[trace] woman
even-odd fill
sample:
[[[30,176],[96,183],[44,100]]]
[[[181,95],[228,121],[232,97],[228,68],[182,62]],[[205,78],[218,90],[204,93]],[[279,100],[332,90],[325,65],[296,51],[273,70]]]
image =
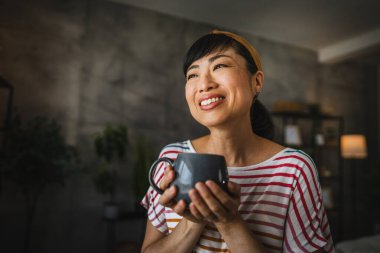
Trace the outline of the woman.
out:
[[[185,201],[173,202],[177,190],[174,186],[168,187],[175,177],[173,169],[162,164],[157,169],[155,180],[165,192],[160,196],[150,188],[142,202],[148,210],[148,220],[142,252],[245,252],[334,252],[333,245],[326,214],[322,205],[321,192],[314,163],[306,154],[301,151],[281,146],[259,135],[267,134],[265,130],[256,131],[260,115],[250,115],[251,108],[255,114],[266,113],[253,106],[264,85],[264,76],[259,56],[256,51],[244,38],[232,33],[220,31],[215,31],[198,39],[187,52],[184,67],[186,79],[186,99],[191,113],[195,120],[209,129],[210,134],[194,140],[171,144],[165,147],[159,155],[175,159],[178,153],[185,152],[210,153],[222,155],[226,158],[229,173],[228,194],[211,181],[198,184],[188,193],[192,201],[187,207]]]

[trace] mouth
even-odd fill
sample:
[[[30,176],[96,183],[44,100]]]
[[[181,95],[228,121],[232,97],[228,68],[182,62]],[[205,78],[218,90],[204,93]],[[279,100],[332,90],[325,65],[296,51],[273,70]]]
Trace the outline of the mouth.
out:
[[[206,110],[211,109],[218,105],[222,103],[225,98],[224,96],[215,96],[211,97],[203,99],[199,102],[199,106],[203,109]]]

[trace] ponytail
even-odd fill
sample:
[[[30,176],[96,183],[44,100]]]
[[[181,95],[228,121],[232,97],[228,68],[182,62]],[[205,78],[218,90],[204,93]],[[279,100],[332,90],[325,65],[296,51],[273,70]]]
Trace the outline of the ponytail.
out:
[[[256,99],[252,106],[250,111],[251,125],[254,133],[262,137],[271,140],[275,139],[274,138],[274,125],[269,112],[266,108],[260,101]]]

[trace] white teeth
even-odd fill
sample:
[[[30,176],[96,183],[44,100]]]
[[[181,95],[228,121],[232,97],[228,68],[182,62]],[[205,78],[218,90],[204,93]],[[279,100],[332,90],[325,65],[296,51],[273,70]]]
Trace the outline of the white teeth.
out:
[[[215,97],[217,98],[212,98],[205,100],[204,99],[201,103],[202,106],[205,106],[218,101],[221,100],[225,99],[222,97]]]

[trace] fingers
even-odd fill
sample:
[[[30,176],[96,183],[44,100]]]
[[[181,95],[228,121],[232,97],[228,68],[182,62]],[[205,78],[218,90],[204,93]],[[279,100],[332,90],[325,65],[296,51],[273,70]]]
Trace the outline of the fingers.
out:
[[[203,219],[203,217],[199,210],[197,208],[194,203],[190,203],[189,208],[190,212],[196,219],[201,220]]]
[[[183,200],[181,200],[178,202],[172,207],[173,211],[174,211],[178,214],[182,216],[183,216],[186,210],[186,202]]]
[[[170,208],[178,214],[182,216],[185,214],[186,210],[186,202],[183,200],[177,201],[179,202],[174,201],[174,197],[176,196],[178,190],[177,189],[174,185],[172,186],[166,190],[164,192],[159,199],[159,203],[162,205]]]
[[[219,187],[219,185],[212,181],[208,181],[205,183],[197,183],[195,187],[196,189],[191,190],[189,193],[192,202],[189,206],[189,210],[194,217],[211,222],[221,222],[225,223],[234,218],[238,213],[238,208],[240,204],[240,185],[231,182],[228,186],[229,193],[226,192]]]
[[[192,201],[191,206],[193,206],[193,211],[195,207],[196,208],[195,213],[191,213],[196,217],[200,217],[198,218],[201,219],[209,221],[213,221],[217,218],[209,208],[204,199],[200,194],[198,189],[196,190],[193,189],[189,191],[189,195],[191,200]],[[199,184],[198,182],[197,185]]]
[[[166,190],[169,186],[172,181],[173,181],[175,177],[175,173],[172,167],[170,166],[165,167],[164,176],[160,182],[160,187],[162,190]]]
[[[190,206],[190,210],[194,216],[198,218],[202,217],[208,221],[215,221],[219,220],[221,221],[225,220],[227,214],[224,208],[210,191],[207,186],[203,183],[196,183],[196,190],[190,191],[190,196],[192,203]]]
[[[170,184],[174,179],[175,177],[175,173],[171,166],[167,166],[165,169],[164,176],[160,182],[160,188],[165,191],[164,192],[159,199],[159,203],[164,206],[170,207],[174,206],[174,204],[173,200],[177,193],[177,189],[174,185],[169,188],[168,188]]]
[[[183,200],[177,202],[173,200],[177,194],[178,190],[174,185],[170,187],[170,183],[175,179],[175,173],[169,165],[165,171],[163,179],[161,180],[160,187],[164,192],[159,199],[159,203],[164,206],[168,207],[178,214],[195,222],[227,222],[231,220],[236,216],[240,202],[240,187],[237,183],[228,182],[227,186],[228,194],[214,182],[209,180],[205,183],[200,182],[195,185],[195,189],[189,191],[191,202],[187,209],[187,203]]]
[[[168,189],[164,191],[164,192],[159,199],[159,203],[164,206],[172,207],[174,204],[173,200],[177,193],[177,188],[173,185]]]
[[[196,189],[202,189],[202,191],[200,191],[201,196],[203,197],[210,210],[217,216],[218,220],[224,222],[226,219],[228,215],[228,211],[233,208],[233,204],[230,197],[229,197],[227,193],[222,190],[215,182],[208,180],[205,185],[203,184],[198,185]]]
[[[206,184],[212,193],[218,200],[224,208],[226,210],[231,213],[234,213],[236,209],[236,202],[229,194],[224,191],[214,182],[209,180],[209,181],[206,182]],[[235,189],[234,189],[235,191],[237,190]]]

